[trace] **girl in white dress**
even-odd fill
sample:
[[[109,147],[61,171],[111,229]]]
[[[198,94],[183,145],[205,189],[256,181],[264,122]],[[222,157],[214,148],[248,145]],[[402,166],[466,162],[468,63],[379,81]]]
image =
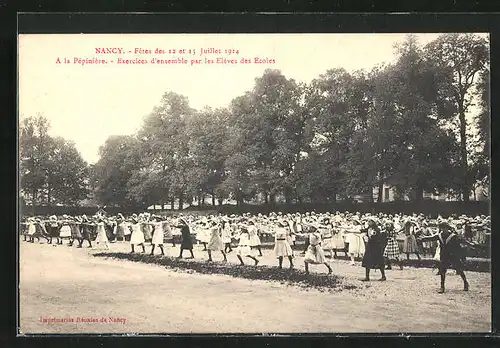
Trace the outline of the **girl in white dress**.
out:
[[[97,245],[102,243],[105,245],[106,249],[109,249],[109,244],[105,228],[105,224],[103,219],[100,217],[96,225],[97,229],[96,227],[97,236],[95,241]]]
[[[334,256],[333,234],[332,231],[333,231],[333,227],[328,218],[325,221],[325,226],[322,226],[321,235],[321,246],[323,251],[329,251],[330,257],[331,258],[335,257]]]
[[[222,253],[224,260],[224,262],[227,262],[226,254],[223,249],[224,249],[224,246],[220,235],[221,231],[221,226],[215,221],[211,221],[210,225],[211,225],[209,230],[210,232],[211,237],[209,242],[208,243],[207,247],[208,257],[208,262],[212,262],[212,256],[211,252],[214,251],[218,251]]]
[[[27,235],[29,239],[28,240],[29,242],[34,243],[34,240],[36,232],[36,223],[34,218],[33,217],[29,217],[27,221]]]
[[[324,264],[328,270],[328,274],[332,274],[332,270],[330,266],[327,262],[321,244],[321,235],[317,229],[318,228],[312,227],[313,232],[309,234],[309,244],[308,248],[306,252],[304,261],[306,274],[309,274],[309,264]]]
[[[201,224],[196,227],[196,238],[203,246],[203,250],[201,251],[207,251],[207,244],[210,240],[210,231],[208,228],[208,221],[204,218],[201,222]]]
[[[279,268],[282,268],[283,260],[284,256],[288,257],[290,265],[290,269],[294,268],[293,267],[293,252],[289,243],[287,239],[288,231],[287,231],[285,222],[281,221],[280,220],[274,234],[275,236],[275,243],[274,252],[278,259],[279,263]]]
[[[349,243],[348,252],[351,259],[351,265],[355,265],[355,256],[360,257],[364,255],[365,250],[365,246],[362,234],[362,227],[361,223],[357,220],[352,220],[351,225],[346,228],[346,243]]]
[[[152,225],[148,222],[150,222],[151,213],[143,213],[141,218],[142,222],[141,226],[143,233],[144,238],[144,242],[151,242],[152,240]]]
[[[233,251],[231,247],[232,237],[231,228],[228,223],[227,219],[223,219],[221,227],[221,233],[222,241],[225,246],[224,250],[227,254]]]
[[[149,225],[153,227],[153,232],[151,244],[152,244],[151,255],[155,255],[154,254],[155,245],[159,247],[161,251],[161,255],[163,256],[165,255],[164,250],[163,244],[164,240],[163,223],[160,216],[153,216],[153,222]]]
[[[131,238],[131,234],[130,221],[132,220],[126,219],[124,217],[124,222],[122,223],[124,226],[124,233],[123,231],[124,237],[124,241],[126,241],[130,242]],[[138,217],[134,214],[133,213],[132,218],[136,218]]]
[[[59,233],[59,237],[61,241],[61,245],[63,240],[65,238],[69,240],[69,245],[72,245],[71,238],[71,228],[69,222],[69,216],[65,215],[64,214],[61,223],[61,227]]]
[[[164,235],[164,240],[171,241],[173,247],[175,247],[176,246],[175,241],[172,230],[170,222],[166,219],[162,221],[162,227]]]
[[[347,257],[348,255],[348,251],[346,247],[345,238],[343,230],[339,228],[339,223],[335,220],[332,225],[332,241],[334,253],[334,258],[338,257],[337,256],[337,251],[343,251]]]
[[[258,234],[258,229],[253,220],[249,220],[248,230],[250,237],[250,247],[253,249],[257,249],[259,253],[259,256],[263,256],[261,249],[261,241]]]
[[[145,240],[143,231],[142,227],[142,223],[134,218],[132,218],[132,223],[128,226],[131,231],[131,237],[130,241],[131,249],[131,253],[135,253],[134,246],[138,245],[142,246],[143,253],[145,253],[145,246],[144,244]]]
[[[249,258],[254,260],[255,264],[255,266],[257,266],[259,262],[257,258],[252,255],[252,251],[250,245],[250,236],[247,228],[243,226],[242,225],[240,234],[238,235],[239,243],[237,248],[236,253],[241,265],[244,265],[243,258],[241,257],[245,256]]]

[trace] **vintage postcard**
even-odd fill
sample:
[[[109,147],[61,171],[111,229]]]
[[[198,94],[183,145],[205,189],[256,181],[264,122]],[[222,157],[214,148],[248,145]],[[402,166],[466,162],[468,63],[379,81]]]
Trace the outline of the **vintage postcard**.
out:
[[[491,326],[490,224],[490,46],[488,33],[305,34],[20,34],[18,38],[19,172],[19,334],[234,334],[490,332]]]

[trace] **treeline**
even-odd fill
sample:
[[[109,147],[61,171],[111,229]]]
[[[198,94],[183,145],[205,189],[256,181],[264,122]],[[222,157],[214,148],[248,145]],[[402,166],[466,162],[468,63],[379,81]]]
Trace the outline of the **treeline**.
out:
[[[64,204],[71,205],[76,205],[90,193],[88,186],[89,166],[83,159],[73,143],[60,137],[51,137],[48,132],[50,125],[46,118],[40,116],[23,119],[20,129],[19,144],[19,168],[21,196],[21,205],[27,201],[42,205]]]
[[[417,201],[422,200],[425,192],[453,194],[467,202],[475,184],[489,185],[489,54],[487,41],[472,34],[446,34],[422,47],[412,35],[397,47],[397,61],[367,71],[348,72],[342,69],[330,69],[308,84],[298,83],[276,70],[268,70],[256,80],[253,89],[234,99],[227,108],[195,110],[190,107],[187,97],[166,91],[159,103],[145,120],[139,132],[132,136],[111,136],[100,149],[100,160],[88,171],[89,186],[98,202],[109,206],[132,207],[156,204],[184,207],[196,201],[201,205],[208,199],[212,206],[221,206],[225,199],[233,199],[241,206],[246,203],[277,204],[334,203],[338,200],[348,201],[360,193],[373,200],[372,189],[379,186],[378,202],[382,200],[383,184],[393,186],[401,196],[408,195]],[[481,111],[471,123],[465,118],[473,103]],[[32,186],[21,183],[26,193],[34,192]],[[46,186],[40,186],[38,192],[47,192]]]

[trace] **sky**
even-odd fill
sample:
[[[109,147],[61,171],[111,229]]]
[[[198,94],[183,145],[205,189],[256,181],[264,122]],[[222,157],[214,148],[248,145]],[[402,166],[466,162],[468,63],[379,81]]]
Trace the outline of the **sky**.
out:
[[[99,158],[98,151],[109,136],[133,134],[141,127],[143,119],[159,104],[163,93],[170,91],[186,96],[194,109],[201,109],[205,106],[226,107],[232,99],[252,89],[256,78],[262,75],[265,69],[278,69],[288,78],[308,83],[331,68],[343,68],[350,72],[360,69],[369,70],[378,64],[394,62],[395,56],[394,44],[405,40],[405,34],[170,34],[42,34],[19,35],[19,68],[18,72],[19,110],[19,122],[24,118],[41,114],[49,120],[51,126],[50,134],[74,141],[83,158],[90,163],[95,163]],[[188,64],[118,64],[118,59],[169,59],[186,57]],[[238,64],[206,64],[205,57],[214,61],[216,57],[238,60]],[[437,38],[440,34],[417,34],[420,43],[425,44]],[[95,48],[112,48],[123,49],[124,53],[97,54]],[[77,59],[91,59],[107,60],[107,64],[81,64]],[[220,54],[199,54],[202,49],[222,50]],[[253,63],[256,57],[263,59],[273,59],[274,63]],[[179,54],[180,49],[193,50],[195,54]],[[239,64],[242,58],[250,59],[252,64]],[[164,54],[154,54],[157,48],[168,52]],[[201,64],[190,64],[195,59],[201,60]],[[169,49],[175,49],[176,53],[168,54]],[[71,63],[65,64],[65,58]]]

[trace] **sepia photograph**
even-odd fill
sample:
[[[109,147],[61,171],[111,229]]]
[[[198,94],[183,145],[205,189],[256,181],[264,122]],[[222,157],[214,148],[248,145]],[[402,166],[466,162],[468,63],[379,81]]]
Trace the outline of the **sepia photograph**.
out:
[[[490,96],[490,34],[478,33],[139,34],[18,34],[18,305],[18,335],[59,334],[191,334],[486,333],[491,331]]]

